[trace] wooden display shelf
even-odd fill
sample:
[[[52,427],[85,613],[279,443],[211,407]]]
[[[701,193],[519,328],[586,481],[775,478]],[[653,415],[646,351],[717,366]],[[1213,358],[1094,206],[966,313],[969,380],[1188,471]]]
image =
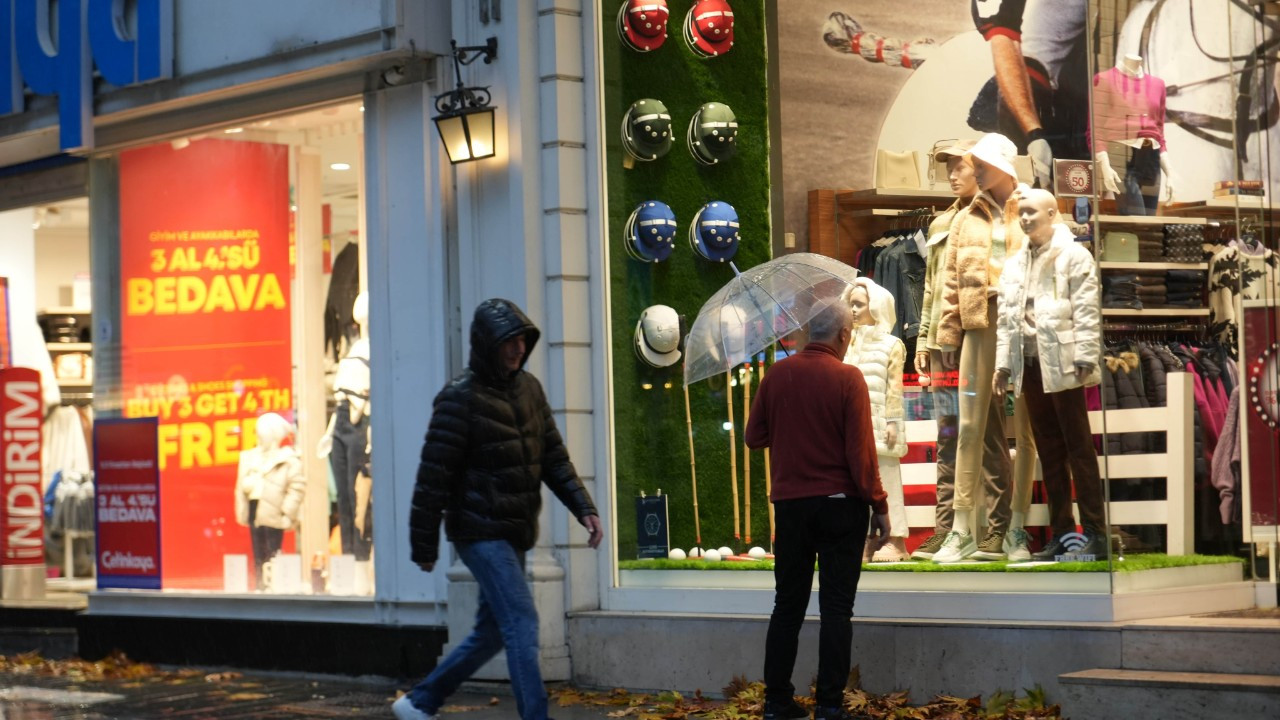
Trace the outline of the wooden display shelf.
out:
[[[1096,221],[1104,225],[1149,225],[1162,226],[1167,224],[1200,225],[1205,225],[1209,222],[1202,217],[1140,216],[1112,215],[1104,214],[1091,218],[1091,222]]]
[[[82,390],[91,390],[93,385],[93,380],[73,379],[59,379],[57,383],[61,389],[71,390],[75,389]]]
[[[912,209],[932,205],[940,210],[950,205],[955,199],[955,195],[949,190],[932,190],[920,188],[909,189],[887,188],[874,188],[870,189],[837,191],[834,195],[838,209],[873,207],[899,209]]]
[[[1240,196],[1238,204],[1236,198],[1216,198],[1204,201],[1172,204],[1163,207],[1163,211],[1170,216],[1200,216],[1216,219],[1228,219],[1233,218],[1237,210],[1248,215],[1256,215],[1263,213],[1270,215],[1278,210],[1271,205],[1270,198],[1253,196]]]
[[[1138,310],[1123,308],[1102,308],[1102,317],[1125,317],[1140,316],[1165,317],[1177,317],[1181,316],[1194,317],[1208,317],[1210,310],[1206,308],[1146,308]]]
[[[46,345],[50,353],[65,352],[91,352],[93,348],[92,343],[88,343],[72,342],[68,343],[58,342],[48,342]]]
[[[1156,261],[1148,262],[1123,262],[1101,261],[1097,264],[1101,270],[1208,270],[1208,263],[1176,263]]]

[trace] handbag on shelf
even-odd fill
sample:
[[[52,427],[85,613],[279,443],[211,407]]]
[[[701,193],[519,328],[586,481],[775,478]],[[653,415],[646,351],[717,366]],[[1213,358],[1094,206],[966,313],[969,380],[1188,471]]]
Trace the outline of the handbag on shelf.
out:
[[[877,149],[875,172],[875,187],[884,188],[919,189],[921,185],[918,161],[918,154],[915,150],[899,152],[882,149]]]
[[[1104,234],[1101,260],[1107,262],[1136,262],[1140,261],[1138,236],[1131,232],[1109,231]]]
[[[1027,184],[1029,186],[1034,186],[1036,180],[1033,167],[1030,156],[1026,155],[1017,155],[1014,159],[1014,168],[1016,172],[1018,182]]]

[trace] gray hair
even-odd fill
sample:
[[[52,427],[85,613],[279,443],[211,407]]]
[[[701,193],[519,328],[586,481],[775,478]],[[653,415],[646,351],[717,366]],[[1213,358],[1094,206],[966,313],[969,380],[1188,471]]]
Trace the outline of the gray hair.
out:
[[[837,339],[841,330],[849,328],[852,322],[851,311],[848,301],[841,298],[835,298],[823,303],[808,323],[808,336],[810,341],[829,341]]]

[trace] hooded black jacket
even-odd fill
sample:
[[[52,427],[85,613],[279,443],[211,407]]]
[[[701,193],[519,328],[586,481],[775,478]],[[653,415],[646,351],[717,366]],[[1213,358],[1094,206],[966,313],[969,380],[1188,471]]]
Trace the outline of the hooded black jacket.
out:
[[[422,451],[410,516],[411,559],[416,563],[430,563],[438,560],[439,526],[443,516],[449,541],[506,540],[521,552],[532,548],[537,538],[541,483],[545,483],[577,518],[598,514],[570,460],[540,382],[523,368],[541,333],[513,302],[493,298],[478,305],[471,326],[471,351],[468,370],[445,386],[434,400],[433,413]],[[526,352],[516,373],[504,372],[499,359],[500,344],[522,333],[526,339]]]

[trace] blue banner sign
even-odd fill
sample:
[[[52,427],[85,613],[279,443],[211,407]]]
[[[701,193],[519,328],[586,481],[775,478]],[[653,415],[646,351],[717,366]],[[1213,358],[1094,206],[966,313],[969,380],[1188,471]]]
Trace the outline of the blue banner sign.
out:
[[[63,151],[84,150],[93,148],[92,102],[94,66],[107,83],[119,87],[172,77],[173,62],[173,0],[40,0],[0,0],[0,116],[24,111],[24,88],[34,94],[58,97],[60,146]],[[137,31],[127,31],[130,17]]]

